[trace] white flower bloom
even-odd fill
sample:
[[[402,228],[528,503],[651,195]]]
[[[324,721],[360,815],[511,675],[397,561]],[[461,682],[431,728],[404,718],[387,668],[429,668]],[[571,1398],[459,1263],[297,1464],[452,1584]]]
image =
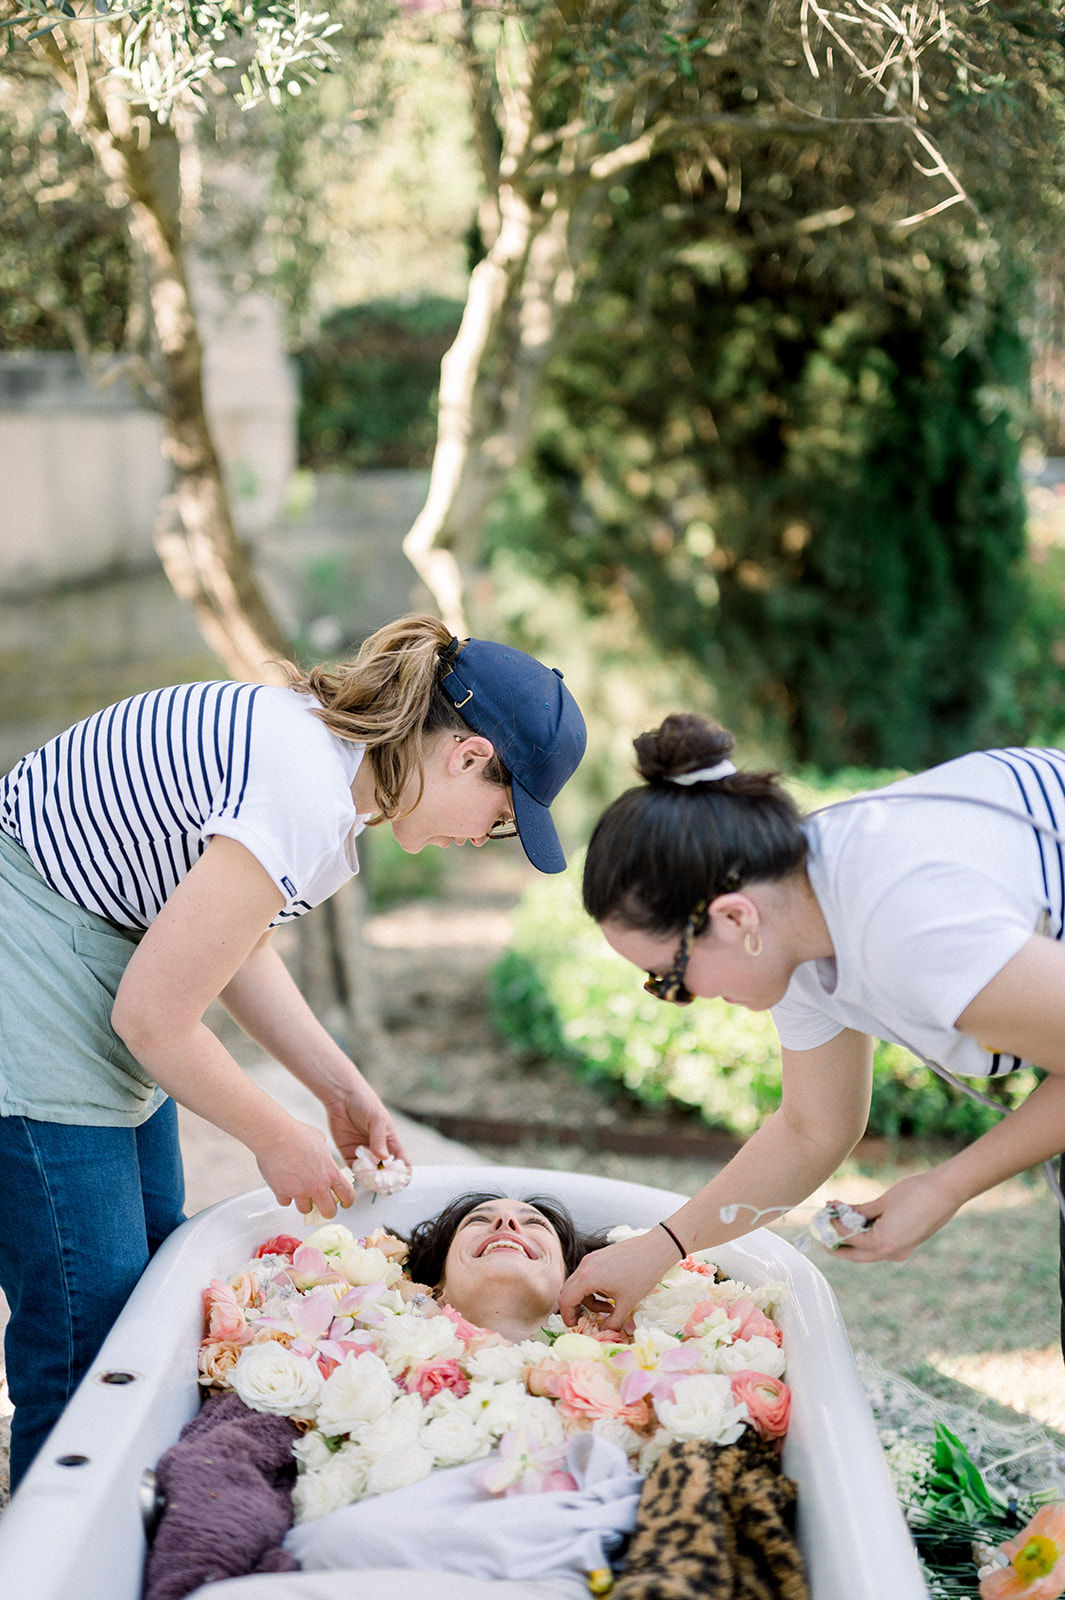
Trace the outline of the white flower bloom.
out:
[[[634,1463],[647,1442],[644,1436],[637,1433],[620,1419],[603,1417],[593,1420],[591,1431],[598,1436],[603,1437],[623,1452]],[[552,1414],[557,1415],[552,1407]]]
[[[740,1325],[740,1318],[730,1318],[723,1307],[717,1306],[701,1325],[702,1331],[694,1342],[703,1354],[710,1356],[721,1346],[730,1344]]]
[[[298,1478],[293,1490],[293,1512],[296,1523],[314,1520],[363,1497],[367,1491],[367,1465],[360,1451],[350,1446],[345,1446],[320,1467],[303,1473]]]
[[[355,1237],[347,1227],[338,1223],[327,1223],[313,1231],[303,1242],[305,1246],[319,1250],[328,1255],[340,1256],[346,1248],[355,1243]]]
[[[316,1362],[297,1354],[278,1341],[272,1339],[263,1343],[246,1345],[229,1374],[231,1386],[246,1405],[255,1410],[313,1420],[322,1388],[322,1377]]]
[[[733,1403],[729,1378],[721,1374],[700,1374],[679,1380],[675,1386],[673,1401],[660,1400],[657,1409],[660,1420],[673,1438],[686,1439],[703,1439],[714,1444],[730,1444],[740,1437],[748,1416],[747,1406]]]
[[[757,1371],[778,1379],[785,1375],[786,1359],[783,1349],[772,1340],[759,1335],[747,1340],[738,1340],[730,1345],[721,1346],[707,1355],[707,1360],[714,1373],[730,1375],[740,1371]]]
[[[369,1352],[357,1355],[349,1352],[323,1385],[318,1410],[318,1426],[323,1433],[330,1436],[348,1434],[386,1414],[392,1406],[395,1395],[395,1387],[386,1365],[376,1354]]]
[[[661,1455],[671,1442],[671,1436],[667,1428],[659,1428],[650,1440],[644,1441],[639,1451],[636,1462],[637,1470],[645,1476],[649,1474]]]
[[[628,1225],[620,1224],[612,1228],[607,1232],[606,1237],[609,1243],[621,1242],[625,1240],[641,1236],[651,1231],[650,1229],[642,1229],[634,1228]]]
[[[354,1184],[368,1190],[387,1195],[398,1193],[409,1184],[412,1175],[410,1167],[399,1158],[390,1155],[380,1160],[366,1146],[358,1146],[351,1168],[351,1177]]]
[[[465,1354],[465,1346],[447,1317],[421,1317],[413,1315],[401,1315],[387,1320],[375,1329],[379,1352],[393,1374],[397,1375],[410,1367],[416,1367],[433,1360],[457,1358]]]
[[[360,1286],[382,1281],[390,1287],[399,1281],[403,1271],[397,1262],[389,1260],[380,1249],[361,1246],[353,1240],[338,1254],[338,1266],[352,1286]]]
[[[425,1479],[436,1463],[432,1452],[421,1443],[406,1443],[394,1447],[372,1461],[369,1469],[367,1492],[371,1495],[386,1493]]]
[[[562,1362],[596,1360],[606,1360],[610,1348],[605,1343],[590,1336],[572,1331],[568,1331],[555,1340],[550,1352],[550,1358]]]
[[[326,1441],[326,1437],[316,1428],[300,1436],[293,1444],[292,1451],[297,1460],[301,1472],[313,1472],[324,1466],[334,1458],[335,1453]]]
[[[419,1395],[401,1395],[395,1399],[387,1411],[359,1429],[357,1442],[371,1460],[396,1447],[416,1443],[424,1429],[425,1421],[424,1410]]]
[[[458,1465],[487,1455],[491,1445],[491,1435],[489,1429],[475,1417],[455,1406],[446,1413],[429,1421],[421,1431],[421,1444],[430,1452],[433,1463],[442,1466]]]
[[[545,1354],[545,1347],[537,1341],[526,1341],[517,1345],[487,1345],[470,1356],[464,1364],[471,1378],[497,1383],[521,1379],[526,1367],[543,1359]]]

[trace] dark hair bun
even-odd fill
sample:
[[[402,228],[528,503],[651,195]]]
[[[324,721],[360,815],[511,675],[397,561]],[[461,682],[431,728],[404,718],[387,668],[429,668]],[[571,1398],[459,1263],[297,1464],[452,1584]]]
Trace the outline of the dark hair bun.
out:
[[[638,771],[646,781],[667,780],[713,765],[730,755],[736,743],[730,732],[708,718],[692,713],[679,713],[668,716],[659,728],[639,735],[634,741]]]

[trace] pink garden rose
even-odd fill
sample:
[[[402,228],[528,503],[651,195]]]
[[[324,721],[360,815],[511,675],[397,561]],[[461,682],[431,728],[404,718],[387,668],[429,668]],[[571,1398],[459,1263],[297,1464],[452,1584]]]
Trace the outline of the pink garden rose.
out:
[[[255,1329],[249,1325],[246,1314],[247,1299],[238,1294],[229,1284],[216,1279],[212,1281],[204,1293],[204,1306],[207,1339],[215,1341],[232,1341],[239,1344],[248,1343],[253,1337]]]
[[[469,1392],[469,1382],[455,1358],[427,1362],[416,1368],[408,1369],[403,1378],[404,1386],[409,1393],[418,1393],[426,1403],[436,1395],[447,1389],[460,1398]]]
[[[776,1345],[781,1346],[783,1337],[781,1329],[745,1295],[725,1301],[725,1308],[730,1319],[740,1318],[740,1326],[735,1336],[736,1340],[746,1340],[756,1337],[764,1337],[772,1340]]]
[[[556,1400],[563,1416],[589,1424],[599,1418],[615,1418],[638,1430],[651,1421],[651,1408],[645,1396],[626,1404],[603,1361],[572,1361],[549,1371],[546,1365],[534,1370],[545,1374],[549,1392]]]
[[[731,1390],[734,1402],[747,1405],[751,1425],[766,1439],[783,1438],[787,1431],[790,1415],[790,1390],[784,1381],[756,1371],[745,1370],[732,1375]]]
[[[271,1238],[266,1241],[255,1251],[253,1259],[261,1259],[268,1255],[278,1256],[290,1262],[296,1250],[300,1247],[301,1241],[294,1236],[282,1234]]]

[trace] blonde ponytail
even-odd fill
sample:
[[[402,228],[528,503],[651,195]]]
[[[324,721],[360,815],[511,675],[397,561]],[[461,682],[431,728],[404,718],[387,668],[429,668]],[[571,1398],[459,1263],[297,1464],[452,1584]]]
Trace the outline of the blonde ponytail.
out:
[[[311,694],[319,701],[321,719],[333,734],[350,742],[364,744],[374,773],[376,797],[383,821],[397,816],[405,789],[416,776],[419,789],[408,810],[420,799],[424,782],[423,761],[425,737],[446,728],[469,735],[472,731],[439,689],[441,653],[451,643],[450,629],[431,615],[410,615],[383,626],[365,640],[353,659],[333,667],[315,667],[304,673],[292,663],[285,667],[293,687]],[[485,770],[485,778],[502,786],[509,778],[497,757]]]

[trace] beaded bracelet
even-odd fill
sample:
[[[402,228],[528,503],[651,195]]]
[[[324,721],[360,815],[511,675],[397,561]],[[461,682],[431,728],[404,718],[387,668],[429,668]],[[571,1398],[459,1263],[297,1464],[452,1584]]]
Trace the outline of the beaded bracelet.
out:
[[[672,1241],[677,1247],[683,1260],[688,1255],[687,1251],[671,1228],[664,1222],[660,1222],[658,1225],[663,1228]]]

